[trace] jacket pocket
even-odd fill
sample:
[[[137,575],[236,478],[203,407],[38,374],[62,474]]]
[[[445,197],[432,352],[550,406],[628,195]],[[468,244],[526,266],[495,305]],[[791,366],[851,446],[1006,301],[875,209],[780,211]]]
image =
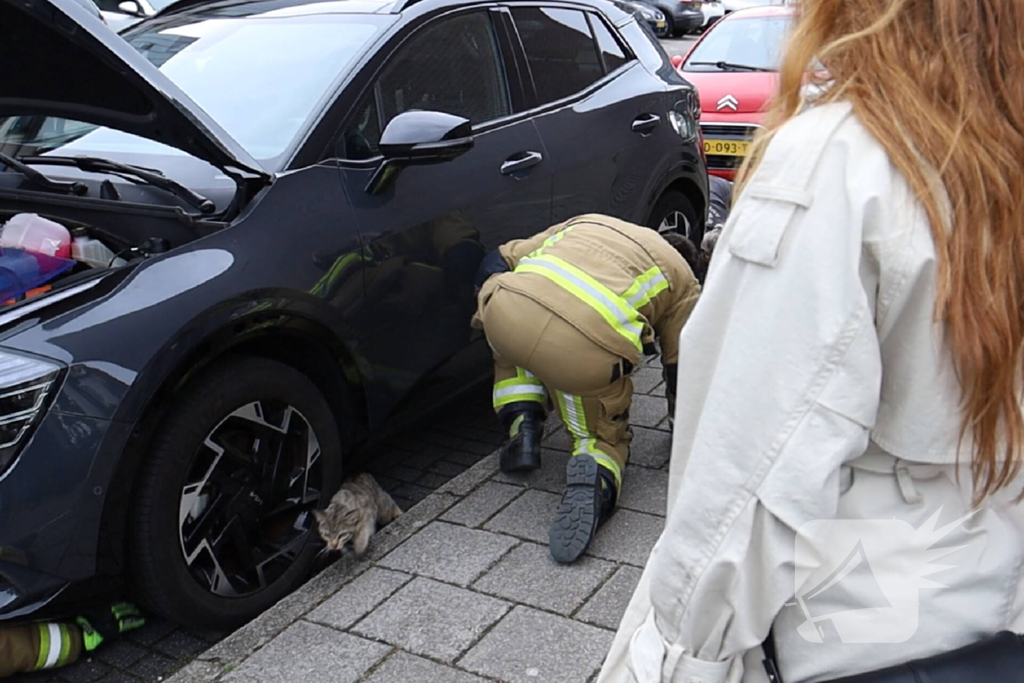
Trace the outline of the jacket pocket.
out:
[[[778,262],[783,238],[798,208],[807,208],[811,202],[811,195],[804,191],[760,183],[751,185],[743,192],[743,197],[732,217],[733,223],[728,242],[729,251],[736,257],[749,262],[773,268]]]

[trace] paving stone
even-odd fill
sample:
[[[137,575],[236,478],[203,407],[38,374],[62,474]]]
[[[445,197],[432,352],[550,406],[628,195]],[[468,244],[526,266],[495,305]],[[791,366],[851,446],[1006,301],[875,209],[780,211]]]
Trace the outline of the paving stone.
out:
[[[517,496],[524,490],[520,487],[494,482],[487,482],[445,513],[440,519],[451,522],[471,527],[478,527],[486,521]]]
[[[431,489],[412,484],[406,483],[395,489],[394,496],[404,498],[410,501],[415,505],[423,500],[432,493]]]
[[[668,472],[664,470],[657,470],[636,466],[627,466],[623,482],[622,490],[618,503],[619,507],[661,516],[666,515],[667,499]]]
[[[386,476],[406,484],[413,484],[423,475],[423,471],[408,466],[403,464],[391,468],[386,472]]]
[[[390,491],[400,486],[403,482],[381,474],[374,474],[373,476],[380,486],[386,491]]]
[[[660,369],[649,367],[644,367],[634,372],[631,378],[633,382],[634,390],[634,394],[649,394],[657,385],[663,381],[662,373]]]
[[[218,663],[210,662],[197,659],[186,665],[170,678],[165,680],[169,683],[212,683],[224,673],[229,666],[233,669],[234,665],[225,665]]]
[[[599,668],[611,645],[614,633],[523,606],[518,606],[493,629],[458,662],[462,668],[513,683],[535,683],[539,681],[585,681]]]
[[[68,683],[92,683],[107,675],[114,673],[110,667],[96,659],[90,657],[86,660],[80,660],[73,666],[62,669],[57,672],[62,680]],[[31,679],[31,683],[37,683],[34,675]],[[30,683],[27,678],[26,683]]]
[[[646,427],[654,427],[667,417],[667,400],[656,397],[640,395],[634,395],[630,411],[630,422],[634,425]]]
[[[499,438],[493,438],[486,442],[475,439],[463,439],[458,451],[463,451],[481,456],[490,454],[500,445],[501,441]],[[444,457],[449,460],[449,454]]]
[[[543,445],[547,448],[562,451],[571,452],[573,448],[572,438],[564,428],[558,429],[545,439]]]
[[[128,639],[144,646],[150,646],[168,635],[179,628],[177,624],[163,619],[155,618],[147,618],[146,624],[139,629],[129,632]]]
[[[465,472],[451,480],[437,491],[447,493],[462,497],[468,495],[481,484],[492,477],[498,470],[498,461],[495,454],[482,458]]]
[[[452,452],[451,449],[446,449],[435,446],[431,446],[404,460],[406,466],[422,470],[426,470],[432,463],[443,458],[448,452]]]
[[[549,491],[555,493],[561,493],[565,486],[566,477],[565,472],[570,453],[546,448],[542,448],[542,468],[525,474],[515,473],[499,473],[494,477],[495,481]]]
[[[587,556],[570,565],[561,565],[553,561],[546,545],[526,543],[506,555],[499,563],[473,584],[474,589],[525,604],[567,615],[583,604],[586,599],[611,573],[615,567],[612,563]]]
[[[530,488],[497,515],[484,525],[485,529],[499,532],[545,544],[547,543],[549,526],[560,500],[560,495]]]
[[[672,437],[670,433],[639,427],[633,427],[633,436],[630,447],[630,455],[629,464],[655,468],[661,468],[668,462],[671,454]]]
[[[375,670],[372,675],[365,679],[365,683],[486,683],[484,679],[469,673],[400,651],[397,651]]]
[[[159,678],[164,678],[181,666],[175,660],[156,653],[151,653],[132,666],[129,671],[134,675],[146,681],[155,681]]]
[[[466,586],[482,574],[503,555],[516,545],[516,541],[509,537],[438,521],[430,524],[380,561],[381,566]]]
[[[116,640],[116,641],[96,650],[96,658],[116,668],[127,668],[144,657],[147,653],[147,650],[139,645],[126,639]]]
[[[645,565],[651,550],[663,530],[665,518],[620,509],[601,527],[587,552],[588,555],[641,567]]]
[[[434,473],[425,473],[415,483],[419,486],[431,489],[436,489],[445,484],[451,478],[449,477]]]
[[[225,677],[223,681],[244,681],[248,683],[278,683],[295,681],[305,683],[353,683],[390,651],[389,647],[315,624],[299,621],[291,626]]]
[[[633,594],[642,574],[642,569],[623,565],[616,572],[586,604],[575,614],[575,619],[613,630],[617,628]]]
[[[444,461],[450,462],[463,465],[470,467],[479,462],[481,455],[474,453],[458,451],[445,454]],[[490,452],[493,452],[493,447]]]
[[[173,658],[180,659],[190,658],[208,647],[207,643],[191,634],[184,631],[178,631],[158,642],[154,647],[156,650]]]
[[[467,470],[467,466],[451,462],[444,460],[433,463],[428,470],[432,473],[442,475],[448,478],[456,476]]]
[[[650,395],[662,397],[666,397],[666,384],[663,382],[650,392]]]
[[[139,683],[140,679],[122,672],[114,672],[97,681],[100,683]]]
[[[426,656],[450,663],[508,611],[511,605],[501,600],[425,578],[416,578],[360,622],[353,630],[368,637],[394,644],[412,653]]]
[[[405,574],[378,567],[372,567],[344,587],[320,606],[306,616],[308,620],[332,626],[344,630],[363,617],[409,581],[412,577]]]

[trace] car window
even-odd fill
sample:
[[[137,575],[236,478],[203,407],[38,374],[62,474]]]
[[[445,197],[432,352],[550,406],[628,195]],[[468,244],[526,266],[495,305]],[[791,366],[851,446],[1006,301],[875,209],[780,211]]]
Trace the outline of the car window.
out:
[[[604,63],[606,72],[611,72],[626,64],[629,60],[625,51],[602,20],[592,13],[589,17]]]
[[[363,104],[356,109],[356,113],[344,132],[343,143],[343,152],[344,158],[354,160],[362,160],[374,157],[377,153],[377,146],[381,133],[378,110],[375,95],[372,91]]]
[[[574,10],[532,7],[513,7],[512,12],[522,42],[540,103],[544,104],[570,96],[584,89],[604,76],[593,37],[583,12]]]
[[[684,64],[684,71],[715,71],[722,70],[715,64],[721,62],[761,69],[777,70],[779,62],[792,20],[788,16],[724,19],[715,25],[694,49]]]
[[[486,13],[475,12],[446,19],[417,33],[390,62],[379,80],[380,99],[386,121],[403,112],[415,109],[437,111],[461,116],[477,124],[510,114],[510,98],[491,22]]]

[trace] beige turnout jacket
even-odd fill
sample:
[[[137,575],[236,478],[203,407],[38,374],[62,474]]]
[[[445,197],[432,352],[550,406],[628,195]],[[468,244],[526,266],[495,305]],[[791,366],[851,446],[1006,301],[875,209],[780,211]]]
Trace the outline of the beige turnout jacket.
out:
[[[762,165],[733,210],[715,252],[703,294],[680,338],[680,367],[666,527],[653,551],[598,680],[602,683],[709,683],[765,681],[759,645],[773,626],[785,683],[829,680],[952,649],[1000,630],[1024,628],[1020,587],[1024,565],[1021,509],[1011,501],[1020,485],[971,514],[969,471],[956,472],[959,390],[933,314],[936,286],[935,248],[924,211],[879,144],[861,126],[845,103],[812,107],[784,127],[770,145]]]

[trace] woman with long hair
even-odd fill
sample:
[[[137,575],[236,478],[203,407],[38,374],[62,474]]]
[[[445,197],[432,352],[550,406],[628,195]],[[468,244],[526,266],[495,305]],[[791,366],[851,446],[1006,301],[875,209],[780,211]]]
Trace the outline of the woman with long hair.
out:
[[[737,187],[738,199],[715,250],[703,295],[682,335],[667,519],[598,681],[709,683],[764,680],[762,641],[773,646],[784,683],[825,681],[954,651],[1000,632],[1024,630],[1024,514],[1018,504],[1024,489],[1021,355],[1024,342],[1024,2],[1020,0],[800,0],[767,130],[757,143]],[[806,88],[819,59],[828,74],[817,88]],[[1005,672],[975,680],[1007,680]]]

